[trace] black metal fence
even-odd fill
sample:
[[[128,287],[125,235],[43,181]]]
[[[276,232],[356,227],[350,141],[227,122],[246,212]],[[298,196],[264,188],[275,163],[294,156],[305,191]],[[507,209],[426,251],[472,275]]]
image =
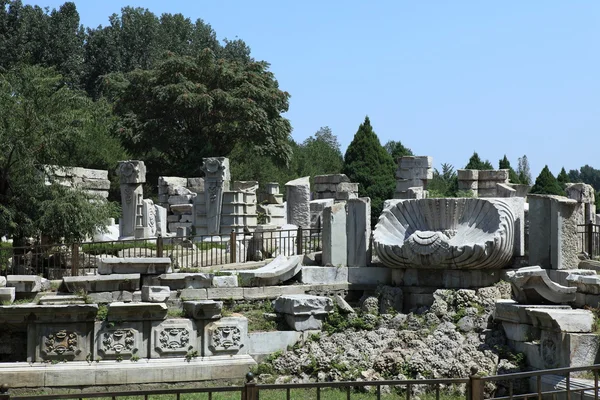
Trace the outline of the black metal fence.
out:
[[[0,386],[0,400],[75,399],[90,399],[94,398],[115,399],[123,398],[164,399],[222,399],[226,400],[315,399],[319,400],[323,397],[330,399],[396,399],[403,398],[407,400],[414,398],[458,400],[462,398],[466,400],[481,400],[491,398],[499,400],[538,399],[598,400],[599,392],[598,376],[600,368],[600,364],[582,367],[553,369],[488,376],[479,375],[476,368],[472,368],[470,377],[464,378],[437,379],[325,382],[286,384],[255,384],[250,373],[247,377],[247,384],[239,386],[200,388],[151,390],[74,394],[11,396],[7,385]],[[198,394],[208,394],[199,398]]]
[[[582,247],[582,251],[587,253],[592,259],[600,257],[600,225],[596,224],[589,223],[584,225],[578,225],[580,240]]]
[[[263,231],[246,234],[232,232],[228,235],[176,237],[95,242],[45,245],[15,246],[4,243],[0,248],[0,275],[40,275],[50,279],[59,279],[65,276],[82,275],[88,273],[96,273],[101,258],[110,256],[128,258],[153,257],[171,257],[174,269],[189,270],[226,264],[261,260],[279,255],[302,255],[321,250],[322,244],[321,229],[304,229],[292,230]]]

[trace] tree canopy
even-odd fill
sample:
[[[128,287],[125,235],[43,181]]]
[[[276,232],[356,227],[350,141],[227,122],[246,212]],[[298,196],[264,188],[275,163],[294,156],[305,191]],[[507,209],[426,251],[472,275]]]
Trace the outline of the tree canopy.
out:
[[[517,184],[521,183],[519,179],[518,175],[514,169],[512,167],[506,155],[504,155],[504,157],[500,160],[499,161],[499,169],[508,169],[509,171],[509,182],[512,183]]]
[[[532,184],[532,178],[529,163],[526,155],[523,155],[523,157],[518,158],[518,165],[516,173],[517,173],[520,183],[530,185]]]
[[[117,115],[121,117],[119,132],[125,146],[134,157],[145,160],[149,170],[163,175],[192,176],[200,175],[201,159],[208,156],[227,156],[239,142],[260,154],[264,154],[285,164],[291,160],[291,150],[288,139],[291,132],[291,124],[280,114],[288,110],[289,94],[279,89],[278,84],[264,62],[241,63],[220,58],[210,49],[205,49],[195,57],[171,55],[154,69],[138,70],[125,74],[118,73],[107,76],[105,81]]]
[[[395,182],[395,164],[390,154],[384,149],[372,127],[369,118],[365,117],[364,122],[359,126],[358,130],[346,151],[344,158],[343,173],[349,177],[351,182],[359,183],[359,195],[370,197],[372,202],[372,209],[371,215],[373,227],[382,211],[384,201],[393,197]]]
[[[63,78],[53,70],[37,66],[23,65],[0,75],[0,138],[0,195],[0,234],[7,234],[17,237],[36,236],[39,231],[50,226],[51,217],[61,218],[53,212],[67,210],[72,203],[80,205],[76,208],[89,220],[87,224],[68,227],[68,231],[61,231],[57,224],[50,233],[56,237],[80,238],[92,233],[91,227],[98,227],[104,224],[109,213],[108,205],[99,202],[95,205],[80,200],[89,197],[82,193],[66,195],[54,185],[45,186],[43,173],[45,165],[77,166],[103,168],[112,167],[117,159],[126,156],[117,139],[111,136],[110,129],[113,122],[108,106],[104,103],[94,103],[83,92],[72,89],[63,83]],[[69,211],[72,218],[78,218],[76,212]]]
[[[535,194],[544,194],[564,196],[565,194],[558,181],[554,176],[546,165],[542,170],[536,179],[535,183],[531,189],[530,193]]]
[[[389,140],[384,146],[385,150],[391,155],[394,162],[396,162],[398,158],[405,156],[414,156],[412,150],[406,147],[399,141]]]
[[[490,170],[494,169],[492,165],[488,160],[484,161],[482,161],[477,153],[478,152],[474,152],[465,168],[463,169],[482,170]]]

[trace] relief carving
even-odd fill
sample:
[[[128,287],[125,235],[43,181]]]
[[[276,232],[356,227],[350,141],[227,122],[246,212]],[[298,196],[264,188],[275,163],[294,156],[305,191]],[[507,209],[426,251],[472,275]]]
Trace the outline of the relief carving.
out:
[[[44,338],[45,351],[46,355],[53,356],[57,356],[69,354],[77,354],[81,351],[78,348],[78,337],[76,333],[65,330],[59,330],[58,332],[52,333]]]
[[[133,351],[135,343],[135,332],[131,329],[120,329],[115,331],[104,332],[102,342],[102,351],[107,354],[111,353],[118,354],[125,352],[129,353]]]
[[[217,327],[212,333],[211,342],[211,348],[216,352],[221,351],[236,350],[240,349],[243,345],[241,342],[241,331],[239,327],[235,326],[225,326],[221,327]]]
[[[166,328],[160,332],[159,337],[160,349],[164,351],[181,351],[182,349],[186,349],[189,344],[190,339],[189,334],[190,336],[189,330],[184,328]]]

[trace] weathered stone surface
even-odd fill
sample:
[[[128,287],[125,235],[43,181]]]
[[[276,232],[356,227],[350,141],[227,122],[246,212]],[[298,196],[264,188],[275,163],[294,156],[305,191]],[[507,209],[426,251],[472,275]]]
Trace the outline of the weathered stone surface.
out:
[[[188,319],[170,319],[163,321],[153,321],[152,326],[150,340],[150,358],[184,357],[188,352],[198,351],[198,335],[196,331],[196,327],[194,322]]]
[[[83,297],[78,295],[69,295],[60,294],[56,295],[45,295],[40,297],[39,302],[40,305],[54,305],[75,304],[85,304],[85,301]]]
[[[119,359],[126,360],[131,359],[133,356],[141,358],[148,358],[148,350],[147,337],[143,334],[144,330],[143,322],[135,322],[123,321],[118,324],[102,321],[94,324],[94,360],[115,360]]]
[[[169,286],[151,286],[144,285],[142,288],[142,302],[161,303],[165,302],[169,299],[171,292]]]
[[[437,199],[405,200],[383,211],[374,233],[374,246],[380,259],[386,266],[395,268],[487,269],[505,267],[513,257],[515,233],[515,216],[510,205],[500,199],[460,198],[462,199]]]
[[[322,239],[323,243],[322,258],[323,265],[340,266],[346,266],[348,253],[347,248],[346,224],[347,220],[346,215],[346,207],[345,203],[339,203],[326,207],[323,211],[323,224]]]
[[[279,297],[275,302],[274,307],[275,311],[282,314],[301,315],[309,315],[326,314],[333,311],[333,303],[331,299],[323,296],[303,295],[287,295]]]
[[[207,323],[204,332],[204,343],[203,356],[232,355],[248,354],[249,348],[247,343],[248,337],[248,321],[246,317],[236,316],[231,317],[226,317],[214,322]]]
[[[352,199],[348,201],[346,206],[347,212],[346,232],[347,238],[347,265],[350,267],[365,267],[371,262],[371,250],[370,246],[371,230],[371,201],[369,197],[362,198]]]
[[[298,256],[286,257],[282,255],[277,257],[271,262],[263,267],[252,270],[239,270],[238,275],[240,278],[242,286],[270,286],[282,283],[292,278],[301,271],[302,267],[301,264],[302,256]]]
[[[588,333],[592,331],[594,321],[594,317],[592,312],[588,310],[563,310],[549,309],[541,308],[531,308],[526,311],[530,316],[534,326],[540,329],[548,331],[583,333]]]
[[[298,342],[302,337],[302,333],[291,331],[275,331],[273,332],[251,332],[248,334],[249,338],[248,342],[249,348],[249,352],[257,361],[261,360],[262,356],[267,356],[278,351],[284,352]]]
[[[88,355],[92,353],[90,346],[91,342],[90,338],[93,333],[93,323],[79,323],[66,324],[46,323],[35,324],[33,328],[35,331],[35,348],[30,350],[29,359],[34,362],[55,361],[85,361]]]
[[[322,221],[323,211],[325,207],[333,205],[335,201],[334,199],[316,199],[318,200],[313,200],[309,202],[310,207],[311,219],[311,229],[320,229],[323,225]]]
[[[132,291],[139,290],[140,286],[140,273],[135,274],[117,274],[105,275],[77,276],[63,277],[63,283],[62,288],[71,293],[79,291],[84,291],[88,293],[97,292],[104,292],[125,290]]]
[[[161,274],[171,272],[171,259],[168,257],[151,257],[143,258],[101,258],[98,268],[98,273],[102,275],[117,274],[132,274],[136,273],[141,274]]]
[[[545,270],[537,266],[533,266],[507,272],[507,276],[513,288],[515,296],[520,303],[531,304],[544,304],[548,303],[563,304],[575,301],[575,293],[578,288],[559,285],[549,279]]]
[[[566,279],[569,286],[576,287],[578,292],[589,294],[593,294],[597,295],[600,294],[600,277],[594,273],[596,271],[591,271],[595,274],[591,276],[572,274],[570,274]]]
[[[521,342],[525,342],[529,341],[538,340],[540,336],[540,332],[539,328],[536,328],[531,325],[526,324],[503,321],[502,325],[507,339]]]
[[[88,297],[91,303],[101,304],[105,304],[113,302],[113,296],[112,292],[97,292],[95,293],[90,293],[89,292]]]
[[[285,321],[292,330],[302,332],[312,330],[321,330],[324,318],[323,315],[298,315],[284,314]]]
[[[392,269],[385,267],[353,267],[348,269],[348,282],[352,284],[376,285],[383,284],[391,284],[392,280]]]
[[[290,181],[285,184],[287,192],[287,223],[299,226],[303,228],[310,228],[310,185],[309,176]]]
[[[484,270],[455,270],[451,269],[445,270],[423,269],[419,268],[417,269],[396,269],[392,270],[392,281],[394,285],[401,286],[428,287],[427,286],[440,288],[453,289],[464,289],[485,287],[493,285],[502,279],[500,273],[496,271]]]
[[[22,323],[26,322],[45,323],[62,322],[69,323],[94,321],[99,307],[95,304],[57,305],[40,305],[29,303],[31,304],[20,304],[16,305],[0,306],[0,324],[11,323]]]
[[[347,313],[354,313],[354,309],[347,303],[343,297],[338,294],[334,294],[333,300],[337,306],[340,311],[340,312]]]
[[[581,236],[578,232],[578,225],[584,223],[584,204],[577,201],[560,196],[542,195],[528,195],[529,211],[529,243],[534,244],[529,247],[529,262],[534,265],[539,265],[544,268],[553,269],[576,269],[579,263],[578,255],[582,248]]]
[[[302,266],[301,282],[307,284],[318,284],[341,283],[348,282],[348,267],[333,267],[311,266]]]
[[[46,279],[36,275],[7,275],[6,287],[14,287],[17,293],[35,293],[43,291],[48,290],[50,286],[50,282]]]
[[[180,298],[185,301],[186,300],[206,300],[207,298],[207,289],[182,289],[180,292]]]
[[[193,212],[193,204],[171,204],[170,209],[173,213],[181,215],[182,214],[192,214]]]
[[[554,310],[571,310],[571,307],[566,305],[529,305],[519,304],[513,300],[506,299],[496,300],[494,312],[494,320],[503,321],[519,324],[533,325],[533,321],[527,310],[539,309],[540,308]]]
[[[13,303],[15,299],[16,288],[14,287],[0,287],[0,304],[5,303]]]
[[[214,278],[214,274],[206,273],[166,273],[154,278],[154,280],[158,285],[167,286],[172,290],[187,289],[198,289],[211,287]]]
[[[0,288],[5,287],[6,287],[6,285],[7,281],[5,276],[0,276]]]
[[[229,276],[215,276],[213,279],[213,287],[217,288],[238,287],[238,281],[237,276],[231,275]]]
[[[158,320],[163,320],[167,314],[167,306],[163,303],[133,303],[113,302],[108,307],[107,321],[135,321]]]
[[[204,300],[200,301],[183,301],[183,309],[186,316],[193,319],[198,320],[212,320],[221,318],[221,315],[223,303],[222,301],[208,300]]]

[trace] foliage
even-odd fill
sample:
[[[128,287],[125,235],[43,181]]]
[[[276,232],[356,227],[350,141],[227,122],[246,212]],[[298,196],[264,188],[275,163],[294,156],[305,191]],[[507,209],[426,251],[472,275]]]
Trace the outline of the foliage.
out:
[[[587,165],[583,166],[578,170],[570,170],[568,174],[569,179],[568,182],[572,182],[574,183],[581,182],[592,185],[596,191],[600,191],[600,170]]]
[[[506,155],[504,155],[503,159],[499,160],[499,169],[508,169],[509,171],[509,182],[512,183],[517,184],[521,183],[518,175],[516,172],[512,167]]]
[[[457,174],[452,165],[447,163],[443,163],[441,172],[436,168],[433,173],[433,178],[428,182],[427,189],[429,192],[429,197],[435,198],[438,197],[442,198],[445,197],[456,197],[458,190],[458,179]]]
[[[569,177],[564,167],[563,167],[557,177],[557,181],[558,181],[562,189],[565,190],[567,182],[568,184],[569,182]]]
[[[113,212],[110,205],[100,201],[95,202],[93,207],[83,199],[90,197],[80,192],[44,184],[45,174],[54,172],[51,165],[94,167],[108,167],[119,154],[124,154],[117,140],[110,135],[112,121],[105,103],[94,103],[82,92],[70,88],[63,83],[63,78],[53,70],[36,66],[21,65],[0,76],[0,141],[3,145],[0,149],[0,235],[8,234],[16,238],[35,236],[42,230],[50,229],[49,235],[56,239],[62,236],[70,240],[78,240],[92,233],[97,228],[103,227],[107,218]],[[109,148],[100,149],[92,143],[110,144]],[[59,222],[53,227],[51,221],[56,217]],[[68,207],[75,215],[66,215]],[[79,224],[85,219],[85,225]]]
[[[521,184],[531,185],[532,181],[532,178],[527,156],[523,154],[523,157],[518,158],[518,165],[516,173],[517,173],[519,180]]]
[[[100,305],[99,304],[98,309],[96,316],[96,320],[99,321],[104,321],[107,319],[108,311],[108,306],[106,305]]]
[[[402,145],[400,141],[389,140],[384,146],[385,150],[391,155],[394,162],[400,157],[409,156],[414,156],[412,150]]]
[[[530,192],[532,194],[542,194],[557,195],[564,196],[565,194],[558,181],[550,171],[547,165],[542,169],[540,174],[536,179],[535,183]]]
[[[270,301],[259,301],[252,303],[239,303],[225,306],[223,310],[223,315],[230,315],[233,313],[239,313],[245,316],[248,320],[248,332],[259,332],[274,331],[278,330],[278,325],[276,321],[266,319],[264,315],[266,313],[273,313],[274,310]]]
[[[374,325],[366,321],[362,312],[355,314],[342,314],[336,304],[332,313],[329,313],[323,323],[322,330],[329,334],[338,333],[346,331],[349,329],[362,330],[374,330]]]
[[[360,126],[352,141],[345,152],[343,172],[347,175],[351,182],[359,183],[359,196],[364,197],[370,197],[372,202],[371,225],[375,225],[382,211],[384,201],[393,197],[395,182],[395,164],[389,153],[384,149],[372,128],[369,118],[365,117],[364,121]]]
[[[477,153],[478,152],[474,152],[465,168],[463,169],[482,170],[492,170],[494,169],[492,165],[488,160],[484,161],[482,161]]]
[[[153,69],[147,70],[138,70],[125,74],[111,74],[105,78],[107,92],[115,102],[114,110],[121,118],[119,133],[126,147],[134,157],[145,160],[149,171],[160,171],[162,175],[195,176],[201,175],[199,159],[210,156],[226,156],[240,143],[285,164],[289,162],[291,154],[288,138],[291,132],[291,124],[280,115],[288,110],[289,94],[280,90],[266,62],[241,63],[220,58],[210,49],[205,49],[195,57],[171,55]]]

